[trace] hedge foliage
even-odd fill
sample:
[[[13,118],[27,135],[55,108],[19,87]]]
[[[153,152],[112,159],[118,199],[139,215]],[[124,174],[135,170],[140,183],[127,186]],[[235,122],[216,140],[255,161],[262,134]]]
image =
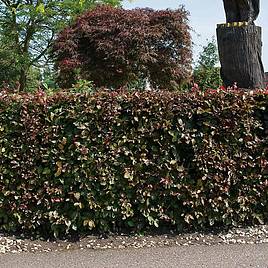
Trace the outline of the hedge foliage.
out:
[[[90,230],[103,231],[113,231],[126,228],[137,230],[152,226],[158,227],[173,226],[178,229],[189,228],[204,228],[211,226],[262,223],[268,221],[268,155],[267,144],[268,122],[268,95],[258,94],[217,92],[213,94],[182,94],[166,92],[150,92],[136,93],[102,91],[93,95],[58,93],[50,97],[39,93],[35,95],[6,94],[2,92],[0,96],[0,229],[31,232],[59,236],[72,231],[85,232]]]
[[[59,82],[62,87],[70,88],[73,85],[78,77],[92,81],[99,87],[109,87],[116,88],[126,86],[148,79],[152,87],[158,87],[164,89],[174,89],[190,77],[192,60],[190,29],[188,22],[188,13],[183,7],[176,10],[161,10],[157,11],[150,9],[142,9],[126,10],[109,6],[100,6],[78,17],[74,23],[62,31],[58,36],[54,44],[53,51],[56,63],[56,66],[59,71]]]

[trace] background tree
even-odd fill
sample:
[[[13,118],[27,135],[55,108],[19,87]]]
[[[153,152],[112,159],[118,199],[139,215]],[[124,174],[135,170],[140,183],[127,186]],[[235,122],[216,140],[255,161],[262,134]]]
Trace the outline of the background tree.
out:
[[[10,48],[12,47],[11,44],[8,44],[3,41],[3,40],[4,39],[0,40],[0,86],[7,83],[7,81],[15,81],[18,79],[18,75],[19,71],[17,67],[17,63],[16,59],[13,54],[12,50]]]
[[[6,80],[10,83],[16,80],[18,81],[20,90],[24,90],[30,77],[28,76],[32,73],[42,69],[48,62],[48,52],[57,31],[74,19],[80,13],[101,3],[115,5],[120,5],[121,0],[0,0],[0,53],[2,66],[0,67],[3,71],[0,75],[0,80]]]
[[[209,88],[217,88],[222,85],[222,79],[221,81],[219,62],[218,50],[215,39],[213,38],[212,40],[208,41],[207,45],[203,47],[203,49],[199,55],[199,57],[196,65],[194,69],[194,81],[198,84],[200,88],[205,90]]]
[[[56,61],[56,68],[60,71],[60,75],[59,79],[64,87],[70,87],[76,81],[77,77],[93,81],[96,86],[102,86],[116,88],[135,84],[135,82],[146,80],[155,88],[173,89],[177,87],[190,76],[192,59],[190,29],[188,25],[188,13],[183,7],[177,10],[165,10],[155,11],[151,9],[143,9],[125,10],[121,8],[114,8],[110,6],[100,6],[95,9],[84,14],[78,17],[76,21],[70,27],[66,27],[59,35],[53,47],[54,54]]]

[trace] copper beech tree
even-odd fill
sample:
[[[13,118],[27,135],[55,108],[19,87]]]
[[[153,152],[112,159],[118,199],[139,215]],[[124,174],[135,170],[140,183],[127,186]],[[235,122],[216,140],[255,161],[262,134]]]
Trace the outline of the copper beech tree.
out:
[[[103,86],[111,88],[116,88],[121,87],[142,79],[149,81],[152,87],[159,88],[174,89],[189,77],[191,73],[191,65],[192,59],[190,29],[188,22],[188,12],[182,7],[176,10],[161,10],[157,11],[150,9],[141,9],[127,10],[120,8],[116,8],[109,6],[98,6],[98,7],[81,15],[70,27],[66,27],[58,36],[53,47],[53,52],[56,62],[55,66],[59,71],[59,81],[61,86],[69,87],[79,78],[93,81],[96,86]]]

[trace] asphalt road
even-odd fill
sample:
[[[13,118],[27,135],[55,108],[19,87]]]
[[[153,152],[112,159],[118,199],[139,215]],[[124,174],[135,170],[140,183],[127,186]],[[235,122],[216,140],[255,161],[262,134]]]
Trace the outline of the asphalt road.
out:
[[[167,267],[186,268],[196,268],[200,267],[213,268],[241,268],[245,267],[262,268],[268,268],[268,244],[262,244],[258,245],[227,245],[205,246],[174,247],[158,248],[127,249],[119,250],[81,250],[60,252],[42,253],[32,253],[0,255],[0,268],[48,268],[89,268],[120,267],[124,268],[131,267],[140,268],[144,267],[149,268]]]

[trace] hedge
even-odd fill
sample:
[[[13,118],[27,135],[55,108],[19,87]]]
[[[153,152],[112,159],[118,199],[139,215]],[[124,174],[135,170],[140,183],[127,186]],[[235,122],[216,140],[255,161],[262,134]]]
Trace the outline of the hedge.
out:
[[[149,227],[168,227],[180,230],[206,228],[210,226],[226,226],[242,224],[268,223],[268,155],[267,144],[268,122],[268,95],[237,92],[191,93],[184,94],[165,92],[118,92],[102,91],[92,95],[82,94],[58,93],[49,97],[40,92],[34,95],[28,94],[8,94],[3,91],[0,95],[0,230],[28,232],[44,235],[61,236],[71,232],[131,230],[135,231]]]

